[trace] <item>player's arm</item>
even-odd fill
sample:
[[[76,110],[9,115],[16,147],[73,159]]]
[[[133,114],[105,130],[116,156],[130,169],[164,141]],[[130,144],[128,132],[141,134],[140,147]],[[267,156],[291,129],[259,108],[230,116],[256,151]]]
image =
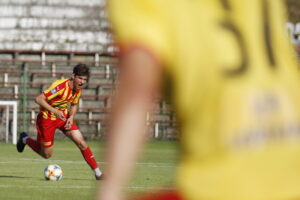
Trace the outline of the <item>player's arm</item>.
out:
[[[43,93],[39,95],[35,98],[35,102],[41,106],[42,107],[48,110],[48,111],[52,112],[59,118],[64,121],[66,120],[66,119],[62,111],[56,109],[49,104],[48,103],[44,94],[45,93]]]
[[[77,112],[78,108],[78,104],[71,104],[70,108],[69,117],[70,118],[72,118],[73,119]]]
[[[68,118],[66,124],[65,123],[65,128],[68,129],[72,127],[75,114],[77,113],[78,108],[78,104],[71,104]]]
[[[109,133],[107,156],[107,161],[109,164],[106,171],[106,177],[104,182],[101,186],[100,191],[97,196],[97,199],[108,200],[117,200],[124,199],[121,188],[127,184],[134,168],[134,164],[138,156],[147,134],[146,121],[146,114],[151,108],[154,96],[159,89],[161,75],[161,71],[160,67],[153,57],[143,50],[136,49],[129,52],[121,58],[121,71],[119,89],[113,109],[112,119],[110,125],[111,129]]]

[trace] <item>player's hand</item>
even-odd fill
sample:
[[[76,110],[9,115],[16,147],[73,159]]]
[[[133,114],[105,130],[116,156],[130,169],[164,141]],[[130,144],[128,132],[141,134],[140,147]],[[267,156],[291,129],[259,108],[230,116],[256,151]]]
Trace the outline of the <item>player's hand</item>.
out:
[[[66,124],[64,126],[65,129],[68,130],[72,127],[73,123],[73,119],[71,116],[69,119],[68,117]]]
[[[58,110],[56,110],[54,114],[57,116],[55,117],[57,117],[63,121],[66,121],[66,118],[63,112],[64,111]]]

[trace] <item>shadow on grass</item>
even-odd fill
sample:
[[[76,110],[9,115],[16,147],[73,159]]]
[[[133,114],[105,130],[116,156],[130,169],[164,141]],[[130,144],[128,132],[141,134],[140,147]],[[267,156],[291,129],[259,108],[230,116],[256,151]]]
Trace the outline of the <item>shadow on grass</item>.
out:
[[[3,178],[31,178],[31,177],[17,176],[10,176],[4,175],[0,175],[0,179]]]
[[[88,181],[94,178],[89,179],[85,178],[64,178],[64,180],[68,180],[81,181]],[[96,180],[96,179],[95,178],[95,180]]]
[[[24,179],[37,179],[33,177],[20,176],[4,175],[0,175],[0,179],[5,179],[3,178],[7,179],[11,178]],[[64,178],[64,180],[79,181],[87,181],[91,179],[77,178]],[[39,178],[36,180],[41,181],[45,181],[45,179],[43,178]]]

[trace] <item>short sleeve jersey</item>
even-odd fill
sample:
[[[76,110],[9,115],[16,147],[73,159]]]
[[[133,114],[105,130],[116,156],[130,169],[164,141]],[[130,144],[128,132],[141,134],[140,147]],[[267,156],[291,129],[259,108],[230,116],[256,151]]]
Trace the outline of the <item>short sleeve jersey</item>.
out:
[[[68,106],[71,104],[78,104],[79,99],[81,95],[82,90],[80,89],[75,92],[72,91],[69,84],[70,80],[68,79],[63,79],[61,80],[57,80],[52,83],[50,87],[43,92],[44,96],[46,97],[46,101],[53,107],[57,109],[62,110],[66,115],[68,112]],[[50,119],[55,120],[56,116],[51,112],[45,109],[41,108],[41,110],[40,111],[45,119]]]
[[[282,0],[121,0],[111,0],[108,5],[110,19],[113,25],[116,39],[123,49],[129,49],[135,47],[142,48],[154,55],[163,65],[170,84],[171,97],[181,128],[182,158],[178,169],[176,185],[186,199],[224,199],[228,200],[279,199],[300,198],[300,111],[299,72],[294,53],[286,34],[284,25],[286,21],[284,8]]]

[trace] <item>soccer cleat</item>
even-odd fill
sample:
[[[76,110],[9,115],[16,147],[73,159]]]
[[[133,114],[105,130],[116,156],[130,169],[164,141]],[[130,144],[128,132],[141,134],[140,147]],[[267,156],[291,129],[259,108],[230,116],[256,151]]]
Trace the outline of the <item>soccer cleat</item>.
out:
[[[104,180],[104,174],[103,173],[99,176],[97,176],[95,175],[96,180]]]
[[[26,144],[23,143],[23,138],[27,136],[29,136],[24,132],[22,132],[19,137],[17,144],[17,148],[18,152],[21,152],[19,153],[23,152],[24,148],[25,148]]]

